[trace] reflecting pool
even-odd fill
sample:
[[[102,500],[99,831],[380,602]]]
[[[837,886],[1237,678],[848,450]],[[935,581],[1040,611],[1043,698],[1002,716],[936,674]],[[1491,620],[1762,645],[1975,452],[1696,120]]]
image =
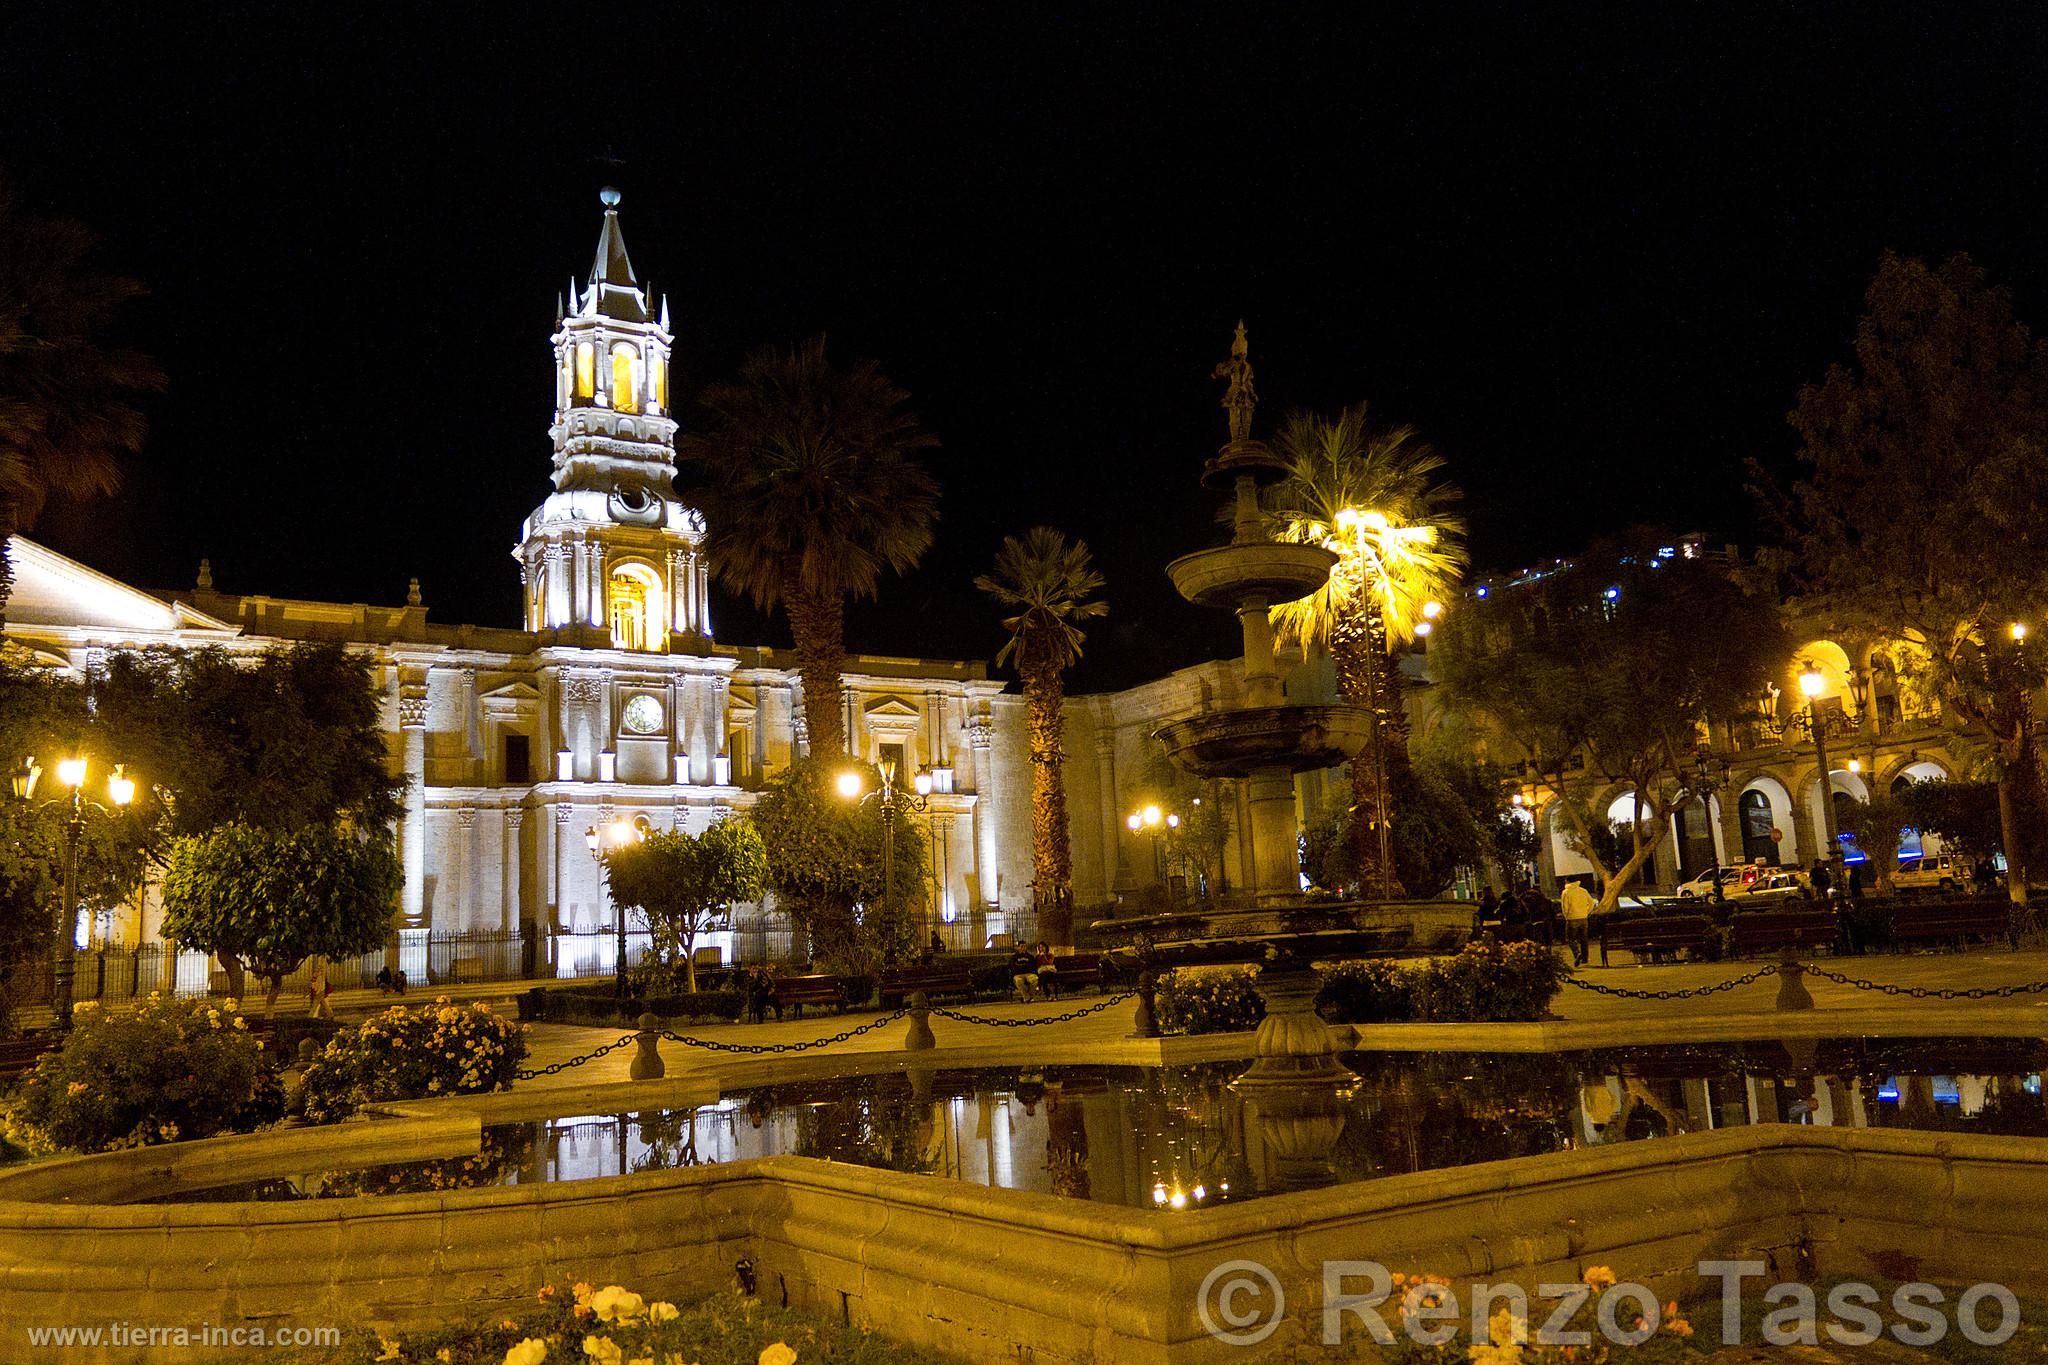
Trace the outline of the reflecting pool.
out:
[[[345,1197],[585,1179],[778,1155],[798,1155],[1129,1206],[1200,1207],[1296,1188],[1765,1122],[1929,1129],[2048,1137],[2048,1105],[2040,1085],[2048,1054],[2043,1039],[1827,1039],[1671,1046],[1562,1053],[1347,1053],[1342,1060],[1354,1077],[1305,1108],[1291,1097],[1232,1088],[1244,1061],[1163,1067],[920,1068],[737,1089],[703,1108],[567,1117],[486,1127],[480,1151],[464,1158],[329,1171],[179,1194],[178,1201]]]

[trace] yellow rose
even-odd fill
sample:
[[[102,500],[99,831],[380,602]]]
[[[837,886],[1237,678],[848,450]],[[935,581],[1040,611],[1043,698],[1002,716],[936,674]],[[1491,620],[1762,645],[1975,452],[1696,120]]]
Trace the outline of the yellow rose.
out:
[[[643,1297],[615,1285],[608,1285],[589,1297],[589,1305],[601,1322],[631,1323],[639,1319],[646,1309]]]
[[[757,1365],[793,1365],[797,1358],[796,1351],[783,1342],[778,1341],[763,1348],[757,1360]]]
[[[647,1305],[647,1315],[650,1321],[657,1323],[675,1320],[679,1317],[679,1310],[671,1303],[664,1301],[656,1301]]]
[[[504,1358],[503,1365],[540,1365],[547,1355],[547,1343],[539,1338],[526,1338],[509,1349]]]
[[[623,1354],[617,1344],[607,1337],[593,1336],[586,1336],[583,1341],[583,1352],[598,1365],[621,1365]]]
[[[401,1343],[396,1340],[385,1338],[380,1333],[378,1338],[382,1353],[372,1359],[376,1362],[393,1361],[401,1359]]]

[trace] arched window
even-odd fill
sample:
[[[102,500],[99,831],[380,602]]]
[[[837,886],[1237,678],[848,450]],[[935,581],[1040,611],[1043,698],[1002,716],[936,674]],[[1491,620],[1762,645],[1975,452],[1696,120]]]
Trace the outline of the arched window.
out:
[[[667,411],[669,405],[667,384],[668,368],[666,357],[658,350],[651,349],[648,356],[649,378],[649,395],[651,402],[659,406],[663,411]]]
[[[632,413],[639,411],[638,368],[638,355],[636,349],[627,342],[614,343],[611,352],[611,404],[615,411]]]
[[[595,344],[586,340],[577,343],[575,350],[575,396],[587,399],[595,395]]]
[[[1739,800],[1739,807],[1744,860],[1753,863],[1759,860],[1775,863],[1777,859],[1777,847],[1770,836],[1775,824],[1768,795],[1764,791],[1752,789],[1743,793]]]
[[[628,650],[656,650],[664,647],[663,614],[663,595],[658,577],[646,565],[626,563],[614,567],[608,582],[609,624],[613,647]]]

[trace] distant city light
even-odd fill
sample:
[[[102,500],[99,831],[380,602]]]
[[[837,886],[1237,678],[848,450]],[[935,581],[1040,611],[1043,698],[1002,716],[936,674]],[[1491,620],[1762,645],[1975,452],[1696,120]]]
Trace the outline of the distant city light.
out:
[[[1603,594],[1606,600],[1611,601],[1619,600],[1620,590],[1618,586],[1611,586],[1606,588]]]

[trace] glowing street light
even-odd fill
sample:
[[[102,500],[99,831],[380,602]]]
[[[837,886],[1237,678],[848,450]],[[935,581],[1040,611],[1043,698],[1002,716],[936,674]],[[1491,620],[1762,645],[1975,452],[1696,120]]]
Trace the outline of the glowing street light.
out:
[[[2015,643],[2024,643],[2029,629],[2026,623],[2015,621],[2009,627],[2010,636]]]
[[[843,798],[850,800],[861,797],[864,790],[864,780],[858,771],[850,769],[839,774],[836,783],[837,792]]]
[[[882,783],[875,792],[864,794],[865,783],[859,769],[847,769],[836,778],[836,789],[842,798],[852,801],[880,800],[883,826],[883,900],[893,904],[894,861],[896,809],[900,792],[896,785],[896,764],[885,760],[877,766]],[[914,812],[923,813],[929,809],[929,796],[936,785],[932,770],[926,769],[916,774],[913,780],[914,794],[902,798]],[[931,929],[927,923],[925,933]]]
[[[587,827],[585,837],[587,847],[594,861],[602,868],[609,852],[620,850],[633,843],[642,842],[648,837],[646,825],[620,817],[607,823],[601,832],[596,826]],[[615,935],[615,997],[621,1001],[627,998],[626,966],[627,962],[627,940],[624,909],[610,893],[608,876],[606,882],[606,897],[612,901]]]
[[[56,765],[57,779],[68,792],[44,804],[66,804],[62,869],[62,898],[57,908],[53,954],[53,981],[52,1004],[59,1029],[68,1029],[72,1024],[77,942],[78,852],[86,807],[107,811],[106,807],[84,795],[91,767],[87,756],[81,755],[60,759]],[[34,757],[29,755],[13,773],[11,784],[15,796],[24,801],[32,800],[43,770]],[[134,800],[136,784],[117,763],[106,781],[107,802],[114,808],[125,808]]]

